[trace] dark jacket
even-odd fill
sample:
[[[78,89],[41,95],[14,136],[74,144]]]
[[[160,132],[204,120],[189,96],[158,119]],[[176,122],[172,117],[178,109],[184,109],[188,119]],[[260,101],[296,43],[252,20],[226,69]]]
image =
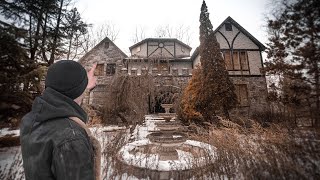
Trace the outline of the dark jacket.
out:
[[[23,161],[23,165],[25,173],[26,180],[51,180],[55,179],[60,180],[75,180],[79,179],[92,180],[94,179],[94,173],[93,150],[88,136],[84,129],[67,117],[77,117],[86,123],[87,119],[87,116],[83,109],[75,102],[66,96],[50,88],[46,88],[42,96],[35,98],[31,111],[23,117],[20,129],[20,137]]]

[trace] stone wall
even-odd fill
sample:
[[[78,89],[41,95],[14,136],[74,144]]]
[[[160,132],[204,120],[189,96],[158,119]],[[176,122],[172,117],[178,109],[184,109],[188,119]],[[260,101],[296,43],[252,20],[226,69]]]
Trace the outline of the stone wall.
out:
[[[242,77],[231,77],[232,80],[234,84],[246,84],[247,86],[249,102],[249,105],[244,107],[238,106],[233,112],[232,110],[232,114],[236,114],[239,113],[243,115],[250,115],[256,112],[259,112],[268,110],[269,106],[266,100],[267,96],[267,89],[266,78],[263,76],[253,76],[249,77],[246,76]]]
[[[96,108],[102,107],[105,97],[105,91],[107,91],[112,79],[116,73],[120,73],[120,71],[123,65],[123,59],[127,57],[114,43],[107,38],[106,38],[103,40],[91,50],[83,57],[79,61],[80,64],[84,66],[87,71],[91,68],[94,63],[100,64],[104,64],[103,72],[101,76],[97,76],[97,85],[95,89],[89,93],[86,93],[84,98],[83,103],[91,105]],[[109,63],[116,63],[116,70],[115,74],[111,75],[106,75],[106,68]]]

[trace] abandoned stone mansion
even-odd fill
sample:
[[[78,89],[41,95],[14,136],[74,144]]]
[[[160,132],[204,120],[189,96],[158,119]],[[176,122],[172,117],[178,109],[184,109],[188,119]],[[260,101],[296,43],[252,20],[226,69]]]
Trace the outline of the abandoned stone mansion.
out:
[[[78,61],[88,70],[93,63],[98,63],[95,73],[98,78],[97,86],[84,100],[83,102],[97,107],[103,105],[105,93],[108,89],[113,77],[117,74],[126,74],[130,76],[138,76],[146,74],[150,74],[153,78],[159,93],[164,93],[168,91],[181,93],[191,77],[193,68],[200,63],[200,57],[198,48],[196,48],[192,55],[190,54],[192,48],[179,40],[171,38],[147,38],[129,47],[131,54],[129,57],[124,53],[111,41],[107,37],[98,44]],[[238,99],[238,105],[235,111],[241,113],[261,111],[268,107],[266,100],[267,90],[266,77],[260,72],[263,65],[262,56],[261,52],[265,49],[264,45],[261,43],[240,25],[229,16],[216,28],[214,32],[219,43],[224,58],[226,63],[226,67],[235,86]],[[162,111],[158,101],[157,107],[149,107],[149,113],[156,113]],[[149,106],[156,106],[151,104]]]

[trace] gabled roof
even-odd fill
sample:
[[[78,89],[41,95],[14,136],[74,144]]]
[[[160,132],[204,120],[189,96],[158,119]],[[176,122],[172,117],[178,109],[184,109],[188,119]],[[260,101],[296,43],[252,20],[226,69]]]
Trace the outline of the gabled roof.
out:
[[[166,41],[169,42],[167,41],[172,42],[176,42],[182,45],[190,50],[192,49],[191,47],[186,44],[175,38],[147,38],[135,44],[130,47],[129,46],[130,51],[134,48],[148,41],[159,41],[164,42]]]
[[[261,51],[265,50],[267,48],[253,36],[239,24],[233,19],[229,16],[214,30],[214,35],[225,23],[229,22],[230,23],[239,29],[239,31],[240,31],[245,35],[258,46]]]
[[[101,45],[103,44],[101,43],[107,42],[111,43],[125,58],[129,57],[122,51],[121,50],[121,49],[116,46],[108,37],[106,37],[101,41],[89,51],[82,57],[80,59],[78,62],[80,63],[87,57],[91,54],[92,54],[95,49],[96,49]]]
[[[227,22],[231,23],[233,25],[239,29],[239,31],[240,31],[245,35],[258,46],[261,51],[265,50],[267,48],[253,36],[246,30],[233,19],[229,16],[214,30],[214,34]],[[199,47],[197,47],[193,53],[190,59],[193,60],[198,56],[199,52]]]

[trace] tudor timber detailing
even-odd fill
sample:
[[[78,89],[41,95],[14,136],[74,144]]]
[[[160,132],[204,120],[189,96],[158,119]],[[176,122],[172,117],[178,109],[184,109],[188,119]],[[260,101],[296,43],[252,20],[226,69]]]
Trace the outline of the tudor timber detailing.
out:
[[[97,107],[102,107],[105,93],[115,74],[120,73],[135,76],[143,75],[148,73],[153,76],[158,93],[175,92],[181,92],[187,84],[192,75],[192,71],[197,65],[201,65],[200,62],[199,50],[197,47],[190,57],[191,47],[177,39],[171,38],[147,38],[129,47],[131,55],[129,57],[118,48],[111,40],[107,37],[98,44],[80,59],[79,61],[87,70],[94,62],[98,63],[96,74],[98,76],[97,87],[89,94],[84,98],[84,103]],[[218,42],[219,42],[222,54],[226,62],[226,67],[232,80],[235,85],[238,99],[238,107],[231,113],[237,113],[246,114],[250,112],[262,111],[269,107],[266,101],[267,91],[267,87],[265,75],[261,71],[263,64],[261,52],[265,50],[265,46],[234,20],[228,16],[214,31]],[[152,104],[149,102],[149,113],[159,113],[164,111],[159,102]]]

